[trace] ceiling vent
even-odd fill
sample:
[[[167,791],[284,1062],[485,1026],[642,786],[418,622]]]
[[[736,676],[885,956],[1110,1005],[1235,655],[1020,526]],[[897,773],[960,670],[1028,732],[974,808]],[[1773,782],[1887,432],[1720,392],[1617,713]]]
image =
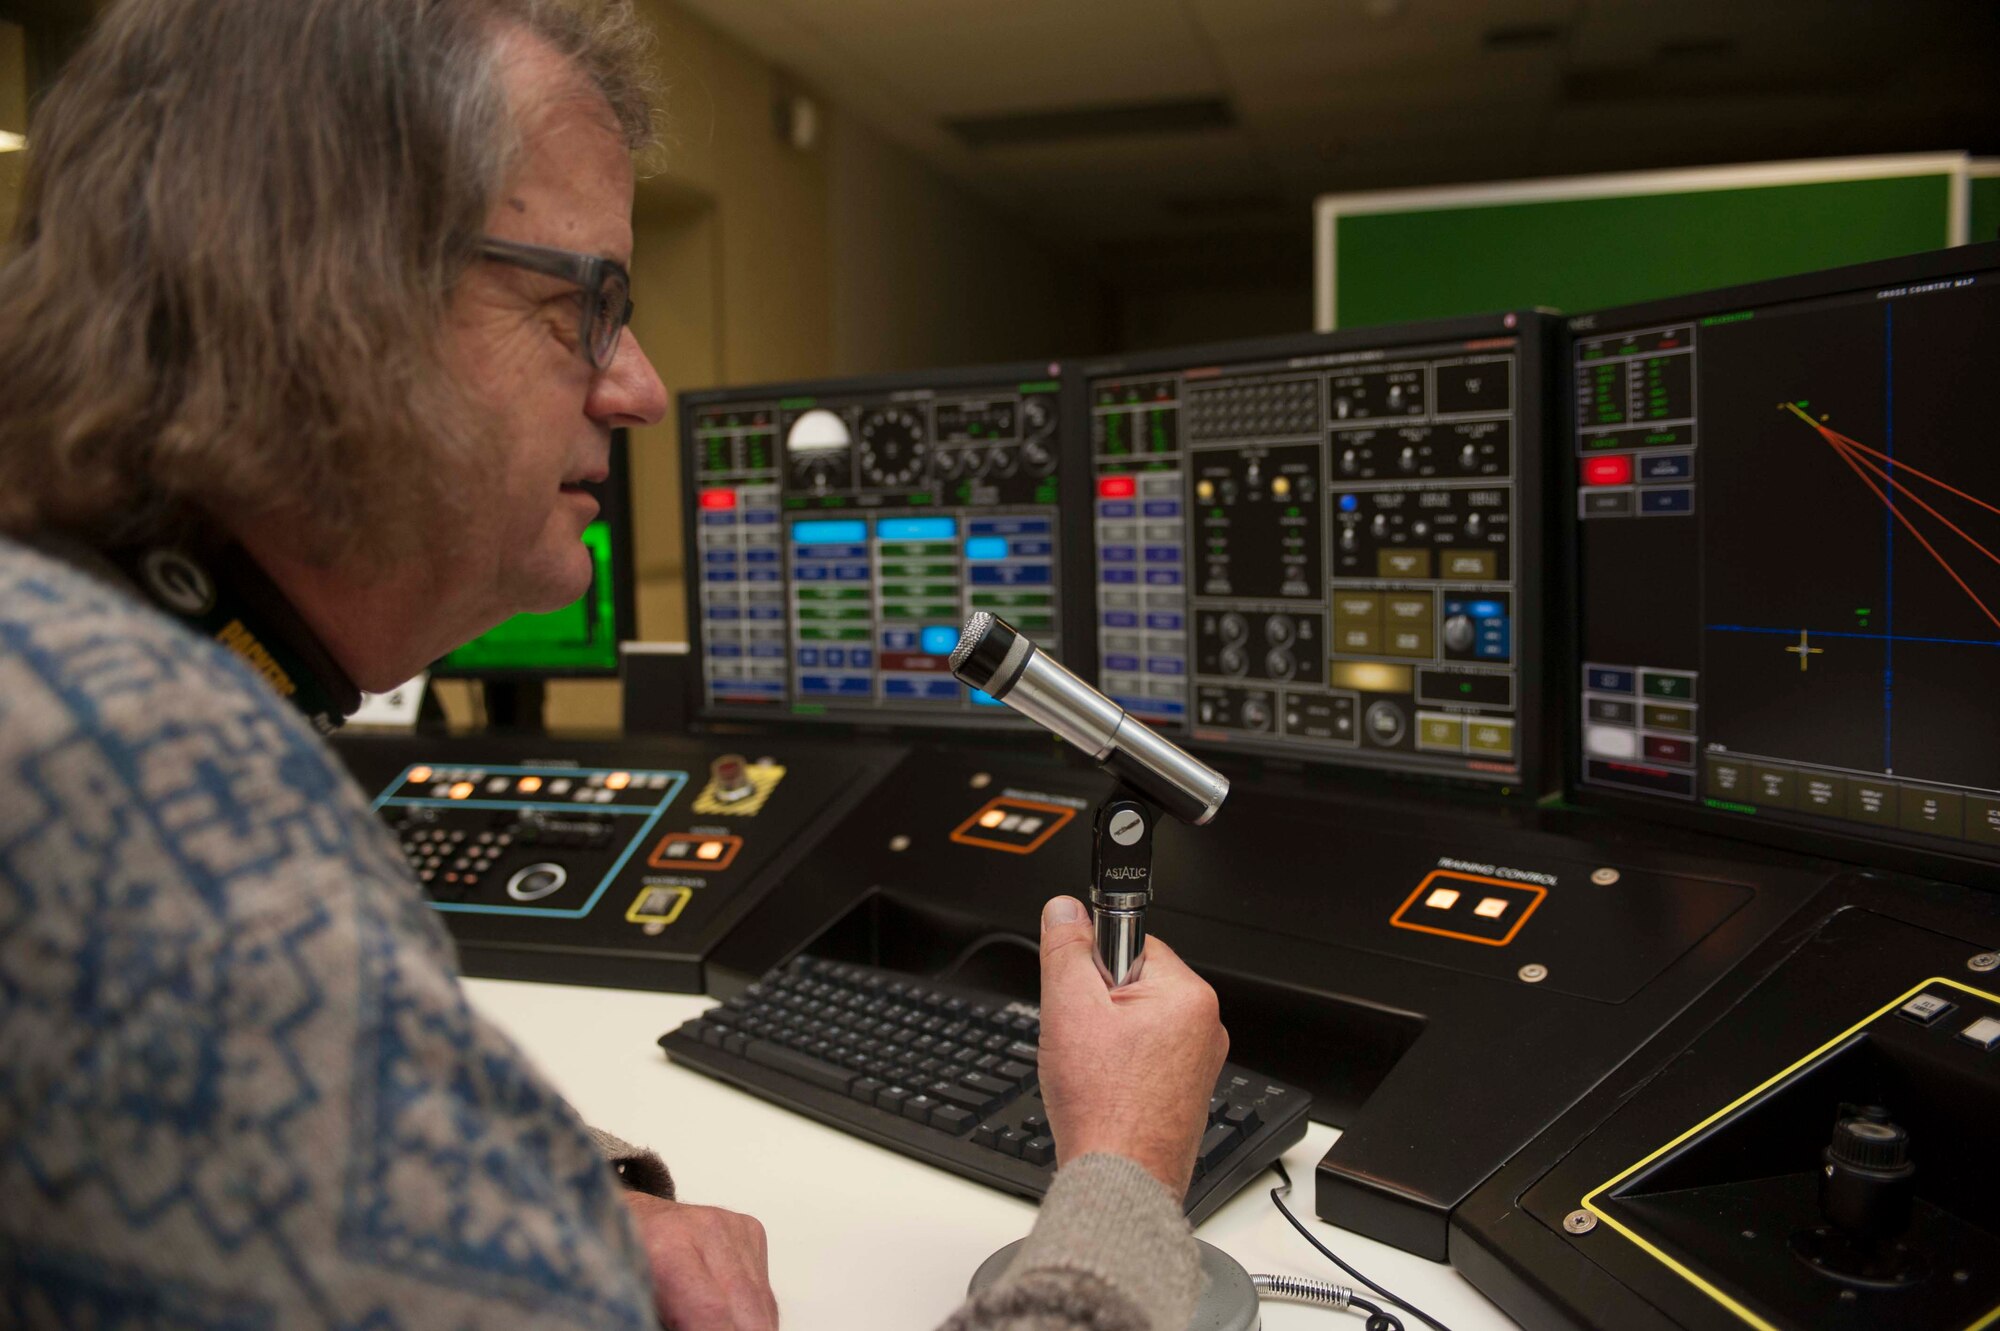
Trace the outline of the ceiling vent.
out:
[[[1047,111],[947,119],[946,126],[972,149],[1018,147],[1127,137],[1179,135],[1232,128],[1237,122],[1233,107],[1221,98],[1201,98],[1161,102],[1085,107]]]

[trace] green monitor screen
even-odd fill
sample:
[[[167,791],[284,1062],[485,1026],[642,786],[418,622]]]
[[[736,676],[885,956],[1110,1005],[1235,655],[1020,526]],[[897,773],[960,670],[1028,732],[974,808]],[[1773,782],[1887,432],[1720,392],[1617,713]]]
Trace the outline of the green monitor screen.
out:
[[[509,677],[537,676],[568,677],[608,676],[618,674],[620,643],[634,635],[625,434],[622,430],[614,436],[609,480],[592,488],[601,506],[601,516],[588,524],[581,536],[593,559],[591,586],[575,602],[554,612],[516,615],[446,655],[433,667],[433,674],[446,676]]]

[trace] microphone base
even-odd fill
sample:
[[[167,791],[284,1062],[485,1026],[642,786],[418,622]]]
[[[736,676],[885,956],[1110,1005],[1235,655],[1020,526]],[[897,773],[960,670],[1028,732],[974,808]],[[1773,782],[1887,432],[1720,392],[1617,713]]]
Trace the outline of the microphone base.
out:
[[[1186,1331],[1261,1331],[1261,1318],[1256,1287],[1243,1267],[1221,1249],[1197,1239],[1206,1285]],[[1025,1239],[1005,1245],[986,1260],[973,1275],[967,1293],[975,1295],[1003,1277]]]

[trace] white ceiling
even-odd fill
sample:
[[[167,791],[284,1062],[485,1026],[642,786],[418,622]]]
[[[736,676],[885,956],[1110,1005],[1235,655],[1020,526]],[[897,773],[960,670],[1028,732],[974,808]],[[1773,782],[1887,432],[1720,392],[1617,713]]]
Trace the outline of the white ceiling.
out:
[[[680,0],[683,4],[895,140],[1066,244],[1103,247],[1252,229],[1306,235],[1308,203],[1315,193],[1709,163],[1959,147],[2000,153],[2000,8],[1983,0]],[[1219,97],[1235,111],[1233,127],[972,149],[947,124],[955,118],[1164,102]]]

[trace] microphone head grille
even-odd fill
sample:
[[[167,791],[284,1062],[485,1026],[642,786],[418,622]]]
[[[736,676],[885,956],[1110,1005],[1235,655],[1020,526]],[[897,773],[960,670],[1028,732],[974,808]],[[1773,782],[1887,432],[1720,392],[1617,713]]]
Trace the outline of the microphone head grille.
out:
[[[956,673],[991,629],[995,619],[989,612],[977,611],[970,616],[963,627],[960,638],[949,659],[949,667]]]

